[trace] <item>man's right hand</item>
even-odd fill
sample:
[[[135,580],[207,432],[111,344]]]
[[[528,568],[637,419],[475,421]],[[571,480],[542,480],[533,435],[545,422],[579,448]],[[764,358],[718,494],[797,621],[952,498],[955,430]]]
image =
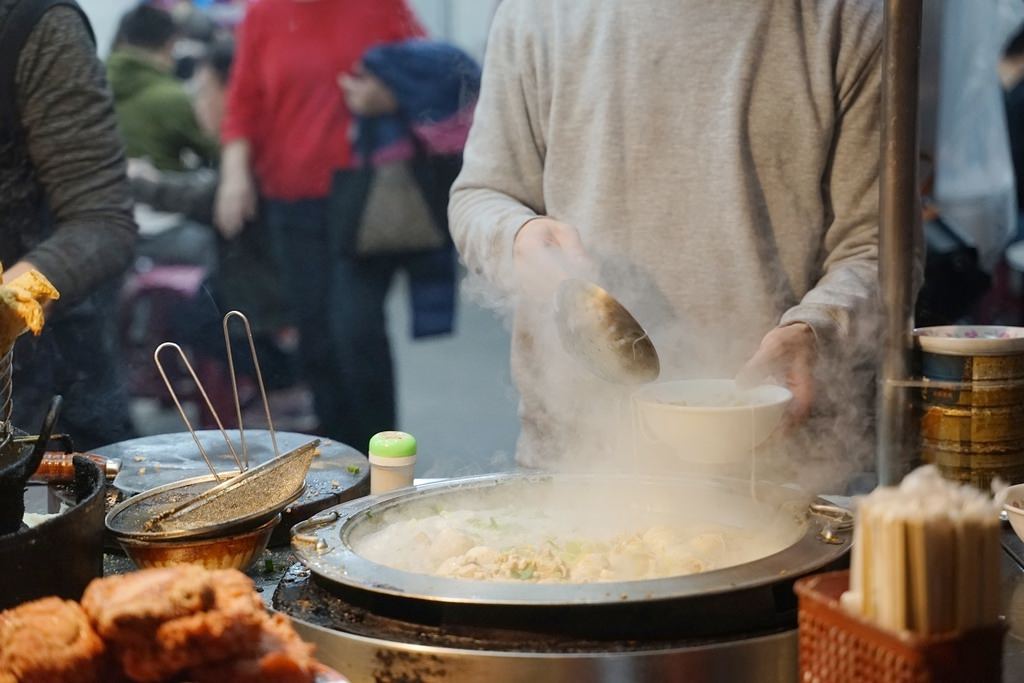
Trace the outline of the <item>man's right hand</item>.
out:
[[[544,216],[531,220],[522,226],[514,239],[513,250],[516,273],[520,283],[520,289],[537,294],[548,295],[563,280],[573,276],[588,276],[591,265],[577,230],[570,225]]]
[[[248,171],[237,169],[232,172],[225,169],[218,188],[215,201],[215,225],[225,239],[233,239],[241,232],[246,222],[255,218],[257,213],[257,197],[254,180]]]

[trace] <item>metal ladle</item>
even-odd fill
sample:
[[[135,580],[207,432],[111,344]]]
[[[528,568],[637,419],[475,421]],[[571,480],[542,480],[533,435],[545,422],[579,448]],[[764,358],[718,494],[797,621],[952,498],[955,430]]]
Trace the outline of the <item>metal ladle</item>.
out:
[[[660,364],[657,352],[648,334],[623,305],[605,290],[597,285],[580,279],[570,278],[561,282],[555,296],[555,315],[558,332],[564,349],[595,375],[609,382],[627,385],[645,384],[658,378],[660,371]]]

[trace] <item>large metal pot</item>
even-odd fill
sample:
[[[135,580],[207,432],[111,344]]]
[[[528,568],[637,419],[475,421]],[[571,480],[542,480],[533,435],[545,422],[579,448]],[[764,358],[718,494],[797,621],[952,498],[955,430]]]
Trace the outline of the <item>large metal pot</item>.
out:
[[[847,521],[814,514],[809,505],[830,513],[826,502],[786,487],[760,484],[757,488],[759,503],[751,503],[749,482],[705,479],[503,474],[448,481],[348,503],[324,512],[293,528],[293,548],[308,569],[280,586],[274,605],[297,618],[305,636],[316,638],[327,661],[351,672],[396,672],[414,659],[421,665],[414,680],[433,681],[429,670],[458,670],[499,680],[527,680],[523,675],[557,658],[566,675],[548,680],[570,680],[586,668],[605,663],[622,672],[631,667],[715,668],[736,673],[755,660],[764,680],[784,680],[794,672],[793,630],[797,611],[791,583],[803,575],[844,564],[850,543]],[[582,491],[620,491],[623,495],[606,498],[607,506],[645,505],[669,492],[680,501],[696,495],[712,495],[720,503],[708,513],[726,524],[737,521],[736,508],[785,511],[793,516],[794,541],[780,551],[745,564],[693,575],[639,581],[554,584],[465,581],[403,571],[367,560],[352,547],[362,527],[376,519],[440,501],[455,505],[460,497],[515,492],[552,484]],[[780,676],[768,675],[765,666],[775,666]],[[654,520],[664,512],[651,502]],[[750,660],[741,653],[759,653]]]

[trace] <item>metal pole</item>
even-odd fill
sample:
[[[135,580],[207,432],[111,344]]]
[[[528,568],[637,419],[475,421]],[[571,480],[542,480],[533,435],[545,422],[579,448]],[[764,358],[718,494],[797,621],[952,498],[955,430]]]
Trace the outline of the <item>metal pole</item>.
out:
[[[879,285],[884,315],[884,344],[879,375],[877,443],[877,471],[880,485],[896,484],[910,468],[913,461],[909,391],[894,385],[894,381],[909,378],[913,321],[915,236],[919,233],[920,215],[917,179],[918,145],[918,90],[921,32],[922,0],[886,0],[883,44],[880,191]]]

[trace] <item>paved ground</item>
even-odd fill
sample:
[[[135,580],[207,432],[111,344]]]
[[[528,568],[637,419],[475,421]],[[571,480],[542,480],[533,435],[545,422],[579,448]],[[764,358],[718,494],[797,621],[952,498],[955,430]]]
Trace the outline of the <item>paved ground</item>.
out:
[[[509,336],[502,323],[491,313],[465,300],[461,301],[456,335],[436,340],[411,341],[408,331],[408,307],[405,284],[401,282],[392,293],[389,305],[389,318],[399,384],[399,416],[401,427],[418,437],[421,455],[417,468],[417,476],[446,476],[475,474],[511,468],[518,425],[516,414],[516,396],[509,377]]]

